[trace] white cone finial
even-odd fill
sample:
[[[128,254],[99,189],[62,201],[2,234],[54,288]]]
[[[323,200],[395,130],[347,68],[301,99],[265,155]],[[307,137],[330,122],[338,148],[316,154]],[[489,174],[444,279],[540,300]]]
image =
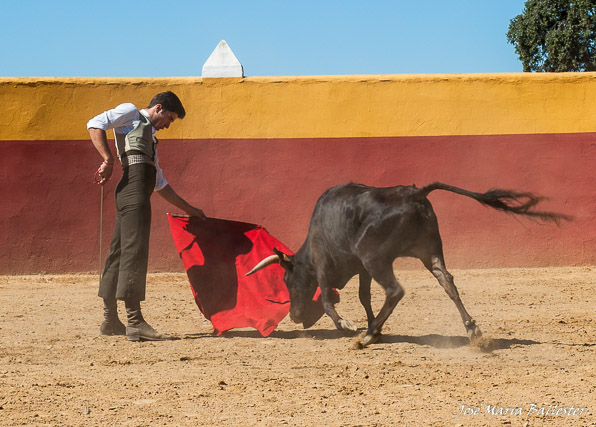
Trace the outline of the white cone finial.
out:
[[[228,45],[225,40],[221,40],[204,64],[202,70],[202,78],[243,77],[243,68],[238,60]]]

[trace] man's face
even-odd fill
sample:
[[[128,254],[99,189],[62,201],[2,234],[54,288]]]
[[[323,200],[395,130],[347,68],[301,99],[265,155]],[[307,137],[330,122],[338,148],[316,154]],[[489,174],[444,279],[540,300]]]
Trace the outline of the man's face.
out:
[[[170,124],[174,122],[178,118],[178,114],[174,112],[168,111],[163,109],[159,103],[155,109],[155,111],[151,119],[152,124],[156,130],[165,129],[169,128]]]

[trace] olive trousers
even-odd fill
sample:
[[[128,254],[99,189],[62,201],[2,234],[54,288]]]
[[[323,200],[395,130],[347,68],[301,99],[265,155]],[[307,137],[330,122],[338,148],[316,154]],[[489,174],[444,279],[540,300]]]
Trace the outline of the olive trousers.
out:
[[[124,168],[122,177],[116,188],[115,195],[117,212],[113,236],[109,252],[105,265],[98,295],[106,300],[120,300],[141,301],[145,299],[151,220],[151,207],[150,200],[155,184],[156,169],[153,165],[145,163],[139,163]]]

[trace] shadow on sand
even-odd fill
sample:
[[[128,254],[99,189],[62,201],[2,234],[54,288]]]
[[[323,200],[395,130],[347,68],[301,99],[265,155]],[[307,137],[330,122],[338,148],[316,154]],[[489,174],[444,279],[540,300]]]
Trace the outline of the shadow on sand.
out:
[[[281,331],[275,331],[265,338],[283,339],[287,340],[305,338],[310,338],[319,340],[344,338],[346,337],[355,336],[355,334],[347,334],[341,331],[332,329],[311,329],[307,330]],[[219,338],[242,338],[265,339],[257,330],[242,330],[232,330],[222,333]],[[212,337],[216,337],[216,335],[209,333],[199,333],[197,334],[188,334],[183,337],[183,339],[198,339]]]
[[[422,336],[387,335],[383,335],[379,343],[383,344],[398,343],[409,343],[424,346],[429,346],[435,348],[442,349],[461,348],[459,347],[474,346],[467,337],[459,336],[446,336],[434,334]],[[540,342],[530,340],[508,339],[495,339],[480,337],[478,348],[491,351],[496,350],[510,349],[514,346],[527,346],[541,344]]]
[[[435,334],[420,336],[394,335],[382,335],[380,340],[372,346],[385,344],[408,343],[423,346],[428,346],[439,349],[452,349],[470,346],[470,342],[467,337],[461,336],[446,336]],[[274,331],[268,338],[289,340],[293,339],[310,338],[317,340],[340,339],[348,337],[354,338],[360,333],[366,330],[360,329],[356,334],[348,334],[339,330],[329,329],[310,329],[308,330],[280,331]],[[481,338],[481,344],[478,348],[491,351],[496,350],[510,349],[515,346],[527,346],[543,344],[539,342],[531,340],[509,339],[499,339]],[[220,338],[255,338],[253,339],[263,338],[257,330],[232,330],[223,333]],[[209,333],[203,333],[199,334],[188,334],[183,339],[196,339],[214,337],[214,335]]]

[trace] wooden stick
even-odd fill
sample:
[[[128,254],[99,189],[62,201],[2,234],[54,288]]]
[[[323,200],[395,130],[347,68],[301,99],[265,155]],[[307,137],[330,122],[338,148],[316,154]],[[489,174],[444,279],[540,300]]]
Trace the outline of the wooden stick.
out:
[[[105,185],[101,184],[100,195],[100,213],[99,236],[99,283],[101,286],[102,274],[102,248],[103,226],[103,212],[104,190],[104,186]]]

